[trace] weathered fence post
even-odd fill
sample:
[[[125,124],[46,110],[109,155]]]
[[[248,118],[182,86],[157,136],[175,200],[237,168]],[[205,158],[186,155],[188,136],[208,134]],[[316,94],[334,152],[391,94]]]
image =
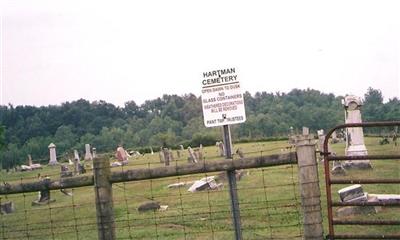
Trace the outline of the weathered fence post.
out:
[[[317,162],[316,159],[316,152],[312,137],[307,135],[305,136],[298,136],[296,140],[296,149],[298,161],[299,173],[299,179],[301,198],[301,202],[304,218],[303,216],[304,239],[308,240],[315,239],[323,239],[323,234],[322,219],[321,208],[320,193]]]
[[[115,227],[113,207],[112,186],[109,180],[111,171],[110,170],[109,160],[106,158],[97,158],[93,160],[94,178],[94,184],[96,203],[96,209],[98,232],[98,240],[111,240],[115,239]]]

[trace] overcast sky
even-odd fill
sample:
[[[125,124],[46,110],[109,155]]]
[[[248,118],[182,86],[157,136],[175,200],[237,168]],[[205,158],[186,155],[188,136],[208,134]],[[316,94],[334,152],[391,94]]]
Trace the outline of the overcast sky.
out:
[[[134,1],[49,1],[0,1],[1,20],[1,58],[0,104],[27,105],[52,105],[83,98],[91,101],[102,100],[121,106],[127,101],[133,100],[139,104],[166,94],[176,94],[193,93],[200,96],[202,72],[217,69],[235,67],[244,91],[287,92],[294,88],[311,88],[338,95],[353,94],[362,96],[370,86],[381,90],[386,99],[400,96],[400,2],[396,1],[234,1],[190,1],[186,0]]]

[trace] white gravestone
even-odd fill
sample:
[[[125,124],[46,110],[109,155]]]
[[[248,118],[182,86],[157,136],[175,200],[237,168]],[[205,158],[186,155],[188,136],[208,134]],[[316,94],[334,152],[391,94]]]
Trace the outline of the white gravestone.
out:
[[[51,165],[57,165],[58,163],[56,153],[56,145],[53,143],[49,143],[51,144],[47,147],[49,148],[50,159],[48,164]]]
[[[77,150],[74,150],[74,160],[75,160],[79,163],[80,163],[80,159],[79,154]]]
[[[90,144],[85,144],[85,158],[83,159],[88,160],[92,160],[93,158],[91,152]]]
[[[364,143],[364,139],[363,130],[361,127],[346,128],[346,148],[345,150],[346,156],[363,156],[368,155],[367,149]],[[361,99],[359,97],[350,95],[345,97],[344,101],[345,115],[345,123],[362,123],[361,114],[360,110],[362,105]],[[372,168],[370,160],[359,160],[355,161],[346,161],[344,165],[347,168],[352,168],[365,169]]]
[[[97,156],[96,148],[92,148],[92,157],[93,159],[98,157]]]

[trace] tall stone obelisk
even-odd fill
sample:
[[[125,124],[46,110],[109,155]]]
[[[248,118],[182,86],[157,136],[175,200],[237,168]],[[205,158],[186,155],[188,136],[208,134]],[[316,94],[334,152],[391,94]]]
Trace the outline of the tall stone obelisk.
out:
[[[361,156],[368,155],[367,149],[364,142],[363,128],[359,127],[346,128],[346,147],[345,152],[346,156]],[[353,95],[349,95],[344,98],[345,118],[345,123],[362,123],[361,114],[361,109],[362,103],[361,98]],[[367,169],[372,168],[370,160],[355,160],[353,161],[346,161],[344,165],[345,169],[346,168]]]

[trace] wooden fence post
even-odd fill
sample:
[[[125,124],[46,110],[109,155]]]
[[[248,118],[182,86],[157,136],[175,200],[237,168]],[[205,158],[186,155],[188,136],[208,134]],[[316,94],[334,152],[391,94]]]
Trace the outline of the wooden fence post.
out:
[[[112,185],[110,181],[110,169],[109,160],[103,157],[101,158],[97,158],[93,160],[94,186],[96,202],[96,209],[98,232],[98,240],[115,240],[115,227],[113,205],[112,189]]]
[[[303,136],[298,136],[296,140],[296,148],[299,171],[299,181],[301,197],[301,202],[303,213],[303,219],[304,239],[309,240],[323,239],[323,234],[322,219],[321,208],[320,193],[317,162],[316,159],[316,154],[315,143],[312,142],[313,138],[308,135]]]

